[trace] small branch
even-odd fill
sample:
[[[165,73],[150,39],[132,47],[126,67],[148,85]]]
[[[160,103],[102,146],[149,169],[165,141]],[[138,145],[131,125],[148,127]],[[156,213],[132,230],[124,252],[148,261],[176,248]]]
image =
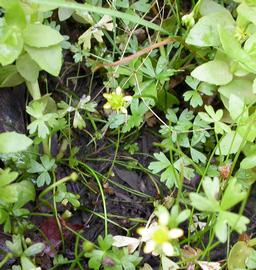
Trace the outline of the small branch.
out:
[[[166,39],[157,43],[155,43],[133,54],[123,58],[113,63],[101,64],[95,67],[93,71],[94,72],[101,68],[112,67],[113,67],[128,63],[134,59],[135,59],[143,55],[148,53],[157,48],[164,46],[173,42],[175,42],[175,39],[169,38]]]

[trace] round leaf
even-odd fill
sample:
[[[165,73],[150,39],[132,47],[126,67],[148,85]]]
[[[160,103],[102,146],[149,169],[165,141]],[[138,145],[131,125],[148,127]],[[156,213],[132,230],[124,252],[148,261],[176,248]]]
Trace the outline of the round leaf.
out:
[[[39,74],[40,68],[35,61],[34,62],[28,54],[24,54],[19,57],[16,62],[16,66],[18,71],[25,80],[32,82],[36,82],[38,78]]]
[[[26,150],[33,142],[31,139],[26,136],[25,135],[14,132],[6,132],[0,134],[0,152],[1,154],[14,153]]]
[[[61,46],[59,45],[49,47],[45,48],[36,48],[28,46],[25,46],[25,49],[33,60],[38,64],[41,68],[54,76],[58,76],[59,73],[61,68],[62,60],[62,53]]]
[[[252,155],[251,155],[243,159],[240,165],[241,168],[244,169],[251,169],[255,167],[256,167],[256,154]]]
[[[247,246],[246,242],[239,241],[233,246],[229,254],[228,261],[228,270],[234,270],[240,268],[242,269],[246,268],[246,264],[245,266],[246,261],[249,257],[252,254],[253,250],[252,248]]]
[[[29,24],[26,28],[23,33],[24,41],[24,43],[30,46],[39,48],[43,47],[47,47],[58,44],[62,41],[63,41],[63,37],[60,33],[49,26],[41,24]]]
[[[228,64],[223,61],[218,60],[214,60],[203,64],[199,66],[195,69],[192,71],[191,76],[201,81],[216,85],[225,85],[229,83],[232,80],[233,76],[228,65]]]
[[[0,86],[1,88],[8,87],[13,87],[18,85],[22,83],[24,80],[20,75],[17,70],[15,65],[9,65],[0,68]]]
[[[252,87],[253,82],[251,80],[243,79],[234,79],[233,81],[228,84],[224,86],[219,87],[218,91],[225,97],[229,99],[231,95],[235,95],[239,97],[247,104],[249,104],[256,101],[256,95],[252,93],[254,92],[252,91],[253,85]]]
[[[19,29],[15,28],[15,29],[6,25],[1,27],[0,36],[0,62],[3,66],[8,65],[14,62],[21,52],[23,48],[23,39]]]

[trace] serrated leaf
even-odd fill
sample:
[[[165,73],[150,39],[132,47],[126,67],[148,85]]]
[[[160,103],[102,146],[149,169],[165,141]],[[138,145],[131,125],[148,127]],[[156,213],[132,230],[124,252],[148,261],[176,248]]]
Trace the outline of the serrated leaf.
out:
[[[158,173],[163,170],[170,166],[171,164],[169,160],[168,158],[167,160],[167,158],[163,152],[159,152],[161,153],[155,153],[154,156],[158,161],[151,162],[148,168],[154,173]]]
[[[221,206],[222,210],[226,210],[231,208],[241,201],[246,198],[247,192],[242,190],[242,188],[241,184],[237,183],[237,182],[236,178],[230,178],[229,181],[227,188],[226,188],[223,196],[221,202]]]
[[[206,156],[202,153],[195,149],[191,147],[190,150],[191,156],[194,162],[195,161],[197,163],[201,162],[204,163],[206,162]]]

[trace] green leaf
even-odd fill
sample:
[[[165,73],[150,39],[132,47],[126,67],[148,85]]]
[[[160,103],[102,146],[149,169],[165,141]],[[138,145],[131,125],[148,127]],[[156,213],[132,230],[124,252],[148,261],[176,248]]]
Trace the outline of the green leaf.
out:
[[[25,45],[25,49],[33,60],[44,70],[54,76],[58,76],[59,73],[61,68],[62,62],[62,50],[60,45],[56,45],[45,48],[36,48]]]
[[[216,85],[225,85],[232,81],[233,76],[230,70],[229,66],[226,62],[219,60],[214,60],[203,64],[199,66],[195,69],[192,71],[191,76],[201,81]]]
[[[213,123],[214,121],[208,114],[203,112],[199,112],[198,114],[202,120],[206,122],[207,123]]]
[[[40,253],[44,250],[45,246],[45,244],[41,243],[37,243],[35,244],[34,244],[29,247],[24,251],[24,255],[28,257],[35,256],[35,255]]]
[[[249,257],[252,253],[253,252],[253,248],[249,247],[247,243],[244,241],[238,241],[232,248],[229,254],[228,259],[228,270],[234,270],[239,268],[243,269],[246,268],[246,267],[245,263]]]
[[[240,164],[240,168],[245,169],[251,169],[255,167],[256,167],[256,154],[254,154],[249,156],[245,158],[244,158]]]
[[[34,160],[31,160],[30,163],[30,167],[27,171],[30,173],[40,173],[45,171],[45,169],[41,164]]]
[[[188,209],[181,211],[178,215],[176,219],[177,224],[179,225],[179,224],[184,222],[184,221],[188,219],[191,213],[192,212]]]
[[[19,194],[18,185],[16,184],[11,184],[0,188],[0,202],[5,203],[15,203],[18,199]]]
[[[224,136],[216,150],[216,154],[219,155],[223,155],[236,154],[239,149],[243,141],[243,138],[238,134],[234,131],[232,131],[228,133],[224,135]]]
[[[207,160],[205,155],[197,150],[191,147],[190,149],[190,153],[192,158],[194,162],[199,163],[201,161],[203,163],[207,162],[205,161]]]
[[[239,5],[237,9],[238,14],[242,16],[247,20],[253,23],[254,24],[256,24],[256,7],[254,6],[250,6],[244,3],[243,3]]]
[[[4,154],[20,152],[21,151],[25,151],[33,142],[32,140],[23,134],[21,134],[14,132],[6,132],[0,134],[0,153]]]
[[[114,241],[112,235],[108,235],[103,239],[102,235],[101,237],[100,235],[97,240],[98,240],[99,247],[104,251],[106,251],[110,249]]]
[[[187,91],[183,94],[184,98],[185,101],[189,101],[190,99],[190,105],[194,108],[199,107],[197,106],[201,106],[203,105],[203,101],[202,98],[198,92],[199,91],[192,90],[191,91]]]
[[[220,189],[219,181],[218,177],[214,177],[213,180],[209,177],[205,177],[202,184],[203,186],[204,191],[208,199],[212,201],[217,201],[219,194],[219,187]]]
[[[23,255],[21,257],[21,262],[22,270],[29,270],[27,269],[32,270],[37,270],[37,268],[34,264],[30,259]]]
[[[229,100],[229,111],[230,115],[234,121],[235,120],[237,119],[243,114],[245,107],[245,105],[243,99],[242,99],[236,95],[231,94]]]
[[[60,7],[58,10],[58,16],[60,21],[64,21],[71,17],[74,12],[74,9],[64,8]]]
[[[38,78],[39,74],[40,68],[35,61],[34,62],[28,54],[22,54],[16,61],[16,67],[21,76],[26,80],[32,82],[36,82]]]
[[[237,131],[241,137],[242,137],[248,141],[252,142],[255,140],[256,136],[256,122],[255,120],[256,112],[252,114],[248,117],[249,118],[244,119],[237,128]]]
[[[228,84],[224,86],[219,87],[218,91],[221,93],[222,97],[221,97],[226,107],[228,108],[228,102],[224,99],[222,98],[224,97],[226,98],[229,100],[231,95],[235,95],[245,102],[245,104],[249,104],[255,102],[256,100],[256,96],[254,93],[253,95],[252,86],[253,81],[246,79],[234,79],[233,81]]]
[[[163,152],[159,152],[161,153],[155,153],[154,156],[158,161],[155,161],[150,163],[149,168],[153,173],[158,173],[163,170],[170,166],[171,164],[169,160],[168,158],[167,160],[167,158]]]
[[[198,194],[193,192],[189,194],[189,196],[191,201],[191,205],[195,208],[200,211],[214,212],[218,211],[219,207],[219,203],[215,200],[209,200],[209,199]]]
[[[203,16],[213,13],[220,12],[226,12],[228,13],[227,9],[225,9],[225,7],[219,4],[214,1],[210,0],[203,0],[200,4],[200,14]]]
[[[219,241],[223,243],[227,241],[228,233],[228,229],[227,222],[225,218],[225,215],[219,214],[217,221],[214,227],[216,237],[220,240]]]
[[[75,113],[73,121],[73,127],[76,128],[80,129],[81,130],[86,127],[86,124],[83,118],[79,112],[80,111],[76,110]]]
[[[9,87],[13,87],[18,85],[22,83],[24,80],[20,75],[17,70],[15,65],[8,65],[0,68],[0,87],[2,88]]]
[[[241,184],[237,183],[237,182],[236,178],[233,178],[229,179],[228,185],[221,200],[221,204],[220,205],[222,210],[226,210],[231,208],[241,201],[246,198],[247,192],[242,190],[242,188]]]
[[[18,183],[12,185],[16,185],[15,188],[17,189],[18,193],[18,199],[16,203],[14,205],[14,209],[18,209],[22,207],[30,201],[34,201],[36,195],[35,188],[32,182],[24,180]]]
[[[186,43],[190,44],[191,45],[202,47],[213,46],[218,46],[220,45],[220,41],[219,37],[218,28],[219,25],[224,25],[229,28],[229,30],[234,28],[235,24],[233,19],[230,13],[226,11],[221,11],[223,12],[218,12],[210,14],[199,19],[199,20],[193,27],[190,31],[186,39]]]
[[[18,173],[16,172],[11,172],[9,168],[8,168],[4,170],[0,169],[0,187],[2,187],[7,185],[14,181],[18,176]]]
[[[23,33],[24,43],[32,47],[36,47],[39,48],[52,46],[58,44],[64,40],[61,34],[60,33],[49,26],[41,24],[28,24]]]
[[[3,0],[0,1],[0,6],[4,8],[5,10],[5,15],[4,17],[8,25],[15,26],[20,28],[24,28],[26,25],[26,16],[22,7],[20,1],[16,0],[9,1]]]
[[[42,164],[44,167],[46,171],[48,171],[52,169],[55,163],[55,160],[54,159],[50,159],[48,155],[42,155],[44,156],[40,157],[40,159],[42,163]]]
[[[144,115],[148,109],[147,108],[143,102],[139,103],[139,99],[133,99],[130,106],[131,111],[131,115],[129,116],[125,125],[123,126],[122,131],[123,132],[125,133],[130,131],[132,128],[140,126],[144,119]]]
[[[171,163],[167,158],[163,152],[159,152],[161,153],[155,153],[154,156],[158,161],[155,161],[150,163],[148,168],[154,173],[160,173],[158,172],[163,171],[161,174],[160,181],[162,182],[166,182],[167,187],[171,188],[174,184],[176,179],[176,171],[172,164]]]
[[[38,176],[37,181],[37,186],[40,187],[41,187],[46,184],[47,185],[49,185],[51,182],[51,178],[48,172],[46,171],[42,173]]]
[[[253,72],[251,73],[256,73],[256,63],[254,59],[242,49],[240,44],[238,40],[234,37],[234,35],[233,31],[230,31],[224,28],[224,25],[223,27],[219,27],[219,32],[221,43],[225,52],[231,59],[239,62],[242,66],[244,68],[248,71]]]
[[[0,63],[4,66],[8,65],[14,62],[20,54],[22,52],[23,46],[23,38],[21,33],[19,29],[11,27],[12,26],[6,25],[3,20],[4,19],[0,19]]]
[[[12,237],[12,242],[8,240],[5,243],[9,250],[16,256],[20,257],[23,251],[21,237],[21,235],[17,235],[13,234]]]
[[[246,261],[246,266],[250,269],[256,269],[256,250],[252,250],[254,251],[252,253]]]
[[[246,231],[246,225],[251,222],[250,221],[247,217],[241,216],[238,214],[237,214],[230,212],[225,211],[220,213],[225,216],[225,218],[229,226],[234,230],[240,234],[241,234]]]
[[[185,81],[187,85],[188,85],[194,90],[196,90],[198,87],[200,83],[200,81],[190,76],[186,76],[186,77]]]

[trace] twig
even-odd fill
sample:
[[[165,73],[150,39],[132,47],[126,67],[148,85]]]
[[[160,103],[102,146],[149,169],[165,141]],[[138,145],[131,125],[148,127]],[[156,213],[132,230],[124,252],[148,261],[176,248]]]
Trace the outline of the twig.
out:
[[[123,58],[119,60],[112,63],[102,64],[97,65],[94,69],[93,72],[94,72],[101,68],[109,67],[113,67],[128,63],[129,62],[136,58],[148,53],[157,48],[164,46],[173,42],[175,42],[175,39],[171,38],[168,38],[164,40],[157,43],[155,43],[133,54]]]

